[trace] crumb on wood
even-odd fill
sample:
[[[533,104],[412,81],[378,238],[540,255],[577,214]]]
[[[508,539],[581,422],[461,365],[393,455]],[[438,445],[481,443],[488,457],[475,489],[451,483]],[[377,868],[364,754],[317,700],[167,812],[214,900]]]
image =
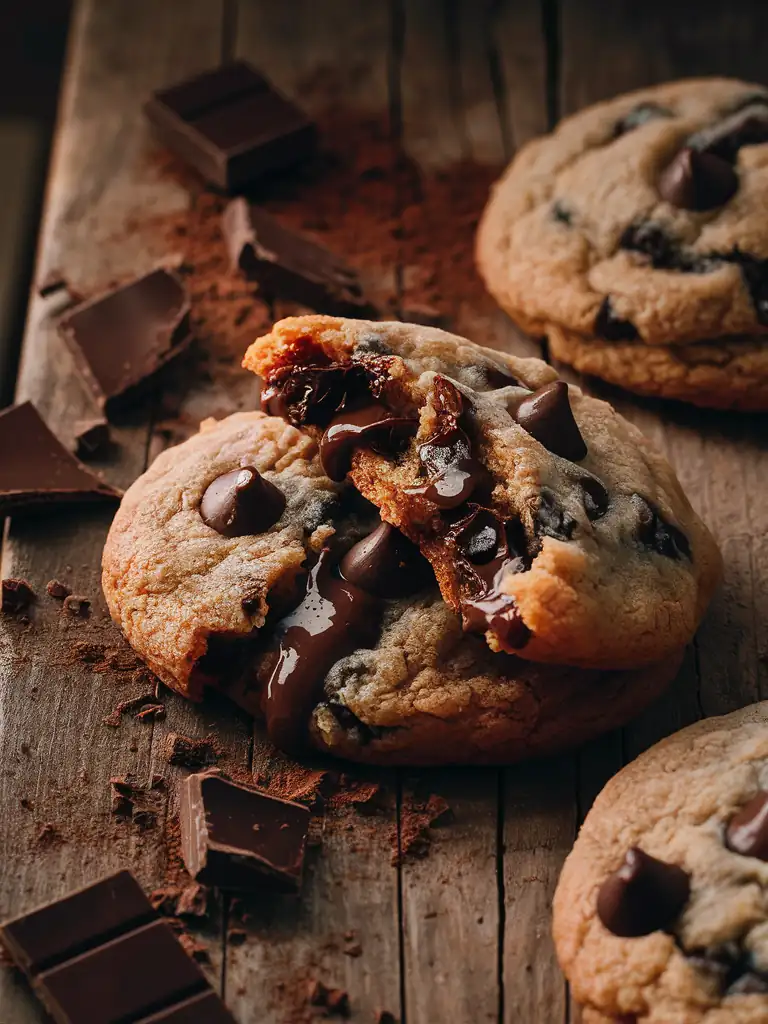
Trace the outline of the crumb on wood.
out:
[[[63,600],[63,608],[70,616],[85,618],[89,616],[91,605],[91,600],[84,595],[70,594]]]
[[[213,736],[208,736],[196,740],[177,733],[169,733],[165,739],[163,747],[163,753],[168,763],[193,770],[197,770],[215,765],[223,754],[221,746]]]
[[[49,596],[58,600],[63,600],[71,594],[71,588],[65,583],[53,577],[46,585],[46,590]]]
[[[329,1014],[334,1014],[346,1017],[350,1012],[350,1005],[348,993],[344,990],[339,988],[331,988],[327,986],[319,979],[313,979],[308,983],[307,994],[307,1000],[310,1005],[326,1009]]]
[[[144,722],[161,720],[165,718],[166,710],[164,705],[159,703],[152,703],[141,708],[134,716],[137,720]]]
[[[35,591],[27,580],[22,578],[7,578],[2,580],[1,589],[1,600],[0,607],[3,613],[10,615],[18,615],[26,611],[36,599]]]
[[[59,845],[64,841],[62,836],[54,824],[50,822],[46,822],[41,827],[36,837],[37,844],[41,846],[48,847]]]
[[[432,794],[425,800],[418,800],[412,796],[405,798],[401,808],[399,830],[395,827],[391,833],[393,848],[392,863],[397,864],[405,857],[422,858],[428,855],[431,839],[430,828],[446,824],[451,820],[452,814],[449,804],[440,795]]]

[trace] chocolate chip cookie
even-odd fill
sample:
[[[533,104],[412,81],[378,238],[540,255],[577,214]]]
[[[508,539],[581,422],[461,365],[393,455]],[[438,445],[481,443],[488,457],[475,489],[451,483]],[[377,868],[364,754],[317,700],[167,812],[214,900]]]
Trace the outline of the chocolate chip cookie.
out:
[[[505,762],[574,745],[628,720],[657,695],[676,673],[682,653],[674,650],[659,663],[628,671],[604,671],[545,665],[491,652],[480,637],[465,634],[458,616],[442,600],[430,568],[417,549],[348,484],[329,479],[323,472],[316,442],[280,419],[253,412],[204,423],[199,435],[162,454],[127,493],[110,532],[103,556],[103,585],[111,613],[134,648],[163,681],[192,699],[201,699],[208,688],[220,689],[256,716],[264,716],[274,743],[295,753],[309,746],[357,761],[412,764]]]
[[[768,322],[768,89],[737,81],[713,78],[676,82],[632,93],[593,106],[563,121],[552,134],[533,141],[520,152],[494,189],[478,230],[477,261],[488,288],[504,308],[527,329],[542,333],[550,323],[601,341],[670,346],[729,336],[766,337]]]
[[[768,905],[764,896],[768,882],[768,701],[727,716],[700,722],[657,744],[613,778],[598,797],[564,866],[554,901],[554,932],[558,956],[577,1000],[586,1006],[585,1021],[661,1024],[676,1020],[690,1024],[755,1024],[768,1020]]]
[[[319,441],[321,462],[331,479],[348,480],[393,524],[418,545],[431,564],[446,603],[461,615],[465,630],[485,635],[492,648],[532,660],[600,668],[628,668],[659,659],[690,640],[718,577],[720,560],[714,541],[688,503],[670,466],[642,435],[610,407],[563,383],[546,363],[507,356],[436,329],[397,323],[377,323],[316,316],[286,319],[250,347],[244,364],[264,377],[263,408],[312,433]]]

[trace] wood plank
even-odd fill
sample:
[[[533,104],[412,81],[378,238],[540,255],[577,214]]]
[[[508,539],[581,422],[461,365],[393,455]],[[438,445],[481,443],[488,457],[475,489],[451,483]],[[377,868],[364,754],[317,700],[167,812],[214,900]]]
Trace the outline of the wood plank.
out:
[[[370,5],[364,10],[353,0],[330,0],[320,8],[307,0],[289,0],[280,4],[240,4],[234,50],[254,63],[283,91],[319,119],[325,147],[333,155],[323,174],[293,183],[287,195],[265,196],[276,215],[299,229],[314,231],[320,241],[360,267],[368,292],[384,301],[392,298],[394,287],[393,243],[389,232],[396,207],[395,186],[389,174],[396,161],[390,139],[388,77],[390,26],[387,5]],[[314,854],[301,898],[278,897],[249,908],[246,944],[227,947],[227,998],[234,1011],[247,1021],[249,1006],[258,1004],[263,1024],[279,1024],[307,1012],[307,984],[314,979],[349,992],[350,1020],[367,1024],[383,1009],[401,1016],[400,939],[398,900],[396,776],[392,773],[346,768],[346,790],[350,779],[374,779],[382,785],[381,806],[374,814],[364,814],[337,795],[325,803],[321,846]],[[263,784],[281,785],[294,765],[275,753],[258,725],[254,733],[253,775]],[[386,172],[386,180],[360,181],[357,146],[376,153]],[[275,317],[300,311],[286,303],[277,303]]]
[[[2,573],[27,577],[41,596],[29,630],[5,618],[0,624],[0,677],[2,774],[0,796],[5,811],[0,827],[0,846],[5,864],[15,866],[0,879],[0,913],[5,917],[55,897],[118,866],[129,863],[148,887],[162,880],[166,855],[159,829],[142,833],[132,825],[118,825],[109,814],[109,777],[130,773],[140,780],[149,780],[152,727],[128,720],[116,731],[101,723],[117,702],[137,690],[130,671],[91,671],[77,658],[74,644],[83,642],[125,651],[100,596],[98,563],[111,512],[93,509],[11,523],[3,552]],[[38,275],[63,267],[78,287],[88,289],[119,275],[142,270],[164,252],[162,239],[126,226],[133,213],[151,206],[157,213],[185,207],[186,193],[171,181],[160,180],[148,157],[149,150],[138,101],[149,90],[217,60],[222,6],[205,0],[158,5],[149,0],[85,0],[76,12],[38,259]],[[73,419],[90,412],[89,400],[55,331],[51,302],[33,298],[25,337],[18,391],[19,399],[32,398],[53,428],[67,440]],[[110,480],[125,486],[143,469],[148,431],[141,414],[116,432],[120,452],[106,469]],[[38,1008],[7,971],[0,976],[0,1019],[26,1024],[43,1018]],[[45,595],[45,582],[55,575],[70,582],[94,601],[89,620],[65,618],[58,604]],[[41,829],[50,821],[57,832],[41,839]],[[21,799],[32,801],[30,811],[20,805]]]

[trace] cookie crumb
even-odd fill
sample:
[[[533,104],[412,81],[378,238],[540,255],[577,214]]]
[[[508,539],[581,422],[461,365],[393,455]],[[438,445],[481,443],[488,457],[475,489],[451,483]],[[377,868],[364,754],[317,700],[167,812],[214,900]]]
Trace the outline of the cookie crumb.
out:
[[[2,580],[1,589],[2,594],[0,606],[4,614],[15,615],[25,612],[36,599],[36,595],[30,583],[22,578],[8,578]]]
[[[90,612],[91,603],[90,599],[82,595],[71,594],[64,598],[63,605],[64,610],[71,615],[84,618],[89,616]]]
[[[49,581],[46,585],[46,590],[49,596],[58,600],[63,600],[71,594],[71,588],[66,584],[54,578]]]

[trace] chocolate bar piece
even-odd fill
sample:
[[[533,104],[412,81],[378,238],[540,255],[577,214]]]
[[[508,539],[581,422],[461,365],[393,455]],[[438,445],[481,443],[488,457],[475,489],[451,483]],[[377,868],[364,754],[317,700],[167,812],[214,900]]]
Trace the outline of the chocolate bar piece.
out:
[[[256,891],[277,884],[280,888],[295,890],[300,886],[310,817],[310,811],[302,805],[274,797],[263,791],[233,782],[218,775],[202,773],[189,776],[183,784],[181,794],[181,829],[182,853],[187,870],[197,881],[226,889]]]
[[[177,275],[167,269],[158,269],[129,283],[87,301],[61,319],[59,330],[71,351],[78,369],[100,407],[107,415],[130,402],[155,373],[186,349],[192,340],[190,324],[190,300],[185,286]]]
[[[208,181],[231,194],[267,173],[290,166],[311,155],[316,145],[316,129],[310,120],[295,106],[274,90],[270,83],[246,62],[236,61],[187,80],[175,86],[155,93],[145,105],[145,113],[163,143],[200,173]]]
[[[128,1021],[176,1024],[234,1024],[234,1020],[210,986],[197,964],[188,956],[165,921],[160,920],[130,871],[121,871],[62,899],[0,926],[0,935],[17,965],[25,972],[42,1002],[57,1024],[123,1024]]]
[[[320,313],[364,319],[377,317],[377,309],[365,299],[357,272],[332,253],[301,235],[284,227],[266,211],[248,203],[243,197],[232,201],[224,211],[222,226],[233,269],[241,271],[248,280],[257,282],[267,301],[279,298],[298,302]]]
[[[101,500],[119,500],[121,493],[94,475],[63,446],[48,428],[32,404],[27,402],[0,412],[0,517],[43,504]]]

